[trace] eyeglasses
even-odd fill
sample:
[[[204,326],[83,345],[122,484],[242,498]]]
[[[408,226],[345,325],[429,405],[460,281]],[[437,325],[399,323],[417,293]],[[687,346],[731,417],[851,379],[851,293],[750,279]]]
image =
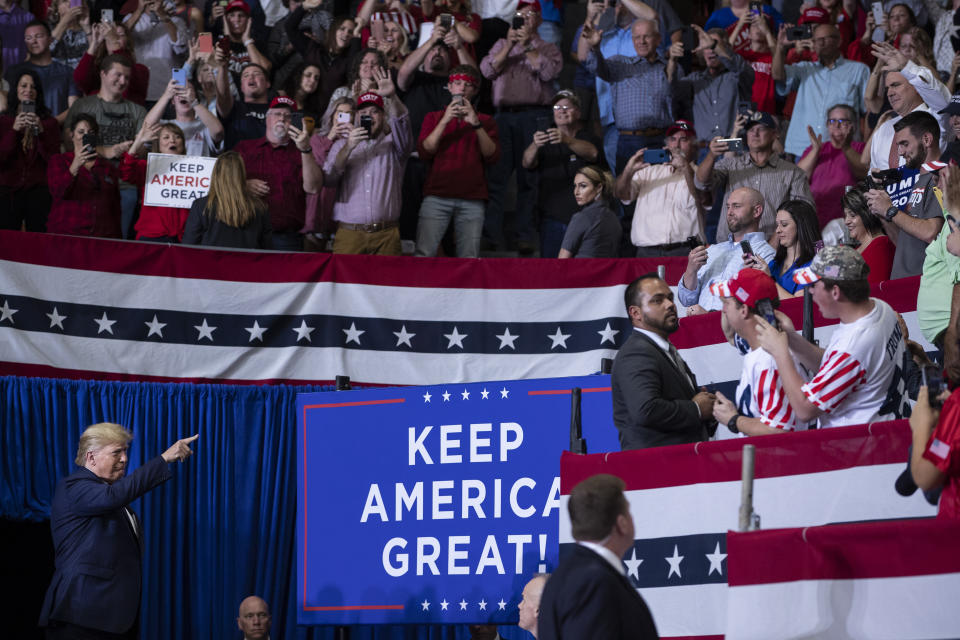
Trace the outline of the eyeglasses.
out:
[[[557,104],[559,105],[554,105],[553,108],[556,111],[562,111],[566,112],[567,111],[575,108],[574,106],[566,105],[561,105]]]
[[[853,124],[853,121],[849,119],[828,119],[826,124],[833,126],[849,126]]]

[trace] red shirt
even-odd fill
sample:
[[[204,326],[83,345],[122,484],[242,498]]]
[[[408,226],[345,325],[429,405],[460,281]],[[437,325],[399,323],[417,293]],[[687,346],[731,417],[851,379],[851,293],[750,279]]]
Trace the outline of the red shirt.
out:
[[[752,101],[757,104],[757,110],[768,113],[775,113],[774,81],[772,77],[772,52],[757,52],[750,50],[738,52],[751,66],[755,74],[755,79],[752,89]]]
[[[0,119],[0,186],[15,190],[24,189],[47,184],[47,165],[50,158],[58,153],[60,148],[60,130],[55,118],[46,118],[41,121],[43,131],[28,150],[24,151],[22,144],[24,132],[13,131],[14,116],[2,115]]]
[[[70,174],[69,168],[74,158],[73,151],[51,157],[49,162],[47,177],[53,201],[47,224],[47,231],[53,233],[121,238],[120,217],[119,177],[118,170],[107,161],[98,157],[90,171],[85,166],[79,169],[77,176]]]
[[[305,223],[306,194],[303,188],[302,154],[291,140],[286,146],[275,147],[264,137],[239,141],[234,148],[244,159],[248,179],[261,179],[269,185],[269,192],[265,198],[270,214],[271,225],[274,233],[293,233],[301,231]]]
[[[142,205],[135,227],[137,239],[147,238],[174,237],[181,241],[184,229],[189,212],[189,208],[176,208],[147,205]],[[137,186],[139,202],[143,202],[147,163],[146,159],[140,159],[125,153],[120,164],[120,175],[123,180]]]
[[[84,53],[74,70],[73,78],[78,89],[85,95],[92,95],[97,93],[100,88],[99,70],[95,66],[93,57],[88,53]],[[149,82],[149,69],[141,64],[135,62],[127,88],[123,94],[124,98],[142,106],[146,100],[147,90]]]
[[[939,504],[938,517],[945,518],[960,518],[960,392],[955,391],[944,404],[929,444],[923,454],[924,458],[935,465],[946,477]]]
[[[501,155],[495,120],[488,115],[478,114],[481,125],[497,146],[492,157],[483,159],[476,134],[472,127],[463,120],[454,119],[449,122],[439,142],[436,154],[432,156],[423,147],[423,140],[430,135],[443,117],[444,111],[436,111],[426,114],[421,128],[418,146],[420,157],[426,161],[432,160],[423,191],[424,196],[431,196],[477,200],[487,200],[488,190],[485,175],[485,165],[495,164]]]

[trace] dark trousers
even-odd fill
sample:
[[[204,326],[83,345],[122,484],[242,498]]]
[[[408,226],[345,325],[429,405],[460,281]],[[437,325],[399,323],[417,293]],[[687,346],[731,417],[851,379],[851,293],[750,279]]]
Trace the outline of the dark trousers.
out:
[[[618,138],[616,156],[616,175],[620,175],[623,171],[630,158],[639,150],[645,148],[649,149],[662,148],[664,143],[664,135],[657,136],[625,135],[621,133]]]
[[[11,189],[4,187],[0,187],[0,229],[20,230],[25,222],[26,231],[39,232],[45,232],[52,200],[48,187],[43,185],[22,189]]]
[[[45,630],[45,640],[135,640],[139,637],[138,620],[131,629],[125,633],[117,634],[57,621],[51,621]]]

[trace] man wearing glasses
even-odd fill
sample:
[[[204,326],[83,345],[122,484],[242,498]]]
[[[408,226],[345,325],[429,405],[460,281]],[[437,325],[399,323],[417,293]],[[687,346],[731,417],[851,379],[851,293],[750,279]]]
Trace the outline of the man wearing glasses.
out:
[[[785,49],[794,44],[787,39],[787,27],[781,27],[772,59],[772,73],[779,94],[784,96],[796,89],[797,97],[785,142],[785,151],[798,157],[809,144],[808,125],[815,134],[826,134],[822,108],[827,105],[840,104],[850,105],[858,114],[864,112],[863,94],[870,72],[865,64],[844,59],[840,54],[841,39],[837,26],[830,24],[818,24],[813,31],[813,46],[817,62],[804,61],[789,65],[784,65]]]
[[[857,114],[851,105],[838,104],[828,109],[826,121],[827,136],[815,133],[813,127],[807,126],[807,132],[810,143],[796,164],[808,176],[821,229],[831,220],[843,216],[841,200],[847,186],[855,184],[866,176],[867,166],[860,161],[865,142],[852,140],[858,124]]]

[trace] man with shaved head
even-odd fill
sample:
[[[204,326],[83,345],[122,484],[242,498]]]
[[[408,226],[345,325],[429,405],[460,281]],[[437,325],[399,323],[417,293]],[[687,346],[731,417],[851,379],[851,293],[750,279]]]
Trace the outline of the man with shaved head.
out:
[[[271,621],[268,604],[261,598],[253,595],[244,599],[240,605],[237,621],[238,627],[243,633],[244,640],[268,640]]]
[[[754,255],[769,264],[776,252],[766,241],[759,227],[765,206],[763,194],[749,187],[741,187],[734,190],[727,196],[725,222],[729,230],[726,239],[708,247],[698,246],[689,252],[687,269],[678,285],[678,298],[680,303],[687,307],[687,315],[693,315],[722,309],[722,300],[709,291],[711,284],[733,278],[745,265],[745,255],[740,242],[747,241]]]

